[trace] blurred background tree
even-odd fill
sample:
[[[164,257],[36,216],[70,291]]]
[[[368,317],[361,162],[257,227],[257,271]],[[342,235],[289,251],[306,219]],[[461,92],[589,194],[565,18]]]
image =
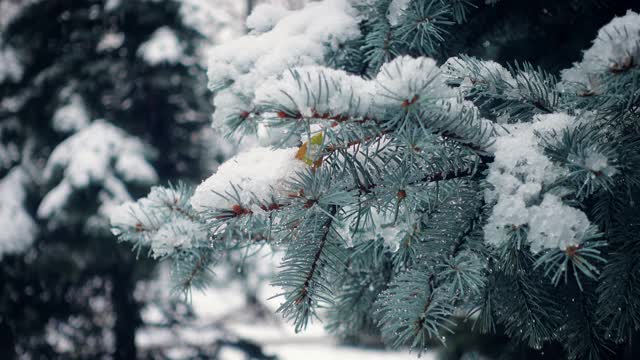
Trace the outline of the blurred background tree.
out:
[[[175,1],[119,1],[109,0],[73,1],[60,0],[44,1],[1,0],[0,5],[2,21],[0,32],[0,157],[1,221],[4,234],[0,236],[0,353],[37,358],[63,357],[93,358],[110,355],[116,358],[136,357],[135,332],[140,325],[139,304],[134,295],[136,283],[151,276],[152,262],[135,261],[136,253],[112,240],[106,219],[112,204],[144,194],[150,185],[179,177],[197,182],[223,158],[209,126],[212,109],[197,49],[207,39],[194,28],[185,24],[181,11],[182,4]]]

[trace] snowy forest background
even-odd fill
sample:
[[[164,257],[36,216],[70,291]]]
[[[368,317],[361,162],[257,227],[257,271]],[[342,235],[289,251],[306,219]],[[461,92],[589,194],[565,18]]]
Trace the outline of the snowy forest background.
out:
[[[406,351],[383,350],[381,339],[367,336],[337,338],[328,334],[319,322],[300,335],[275,312],[280,301],[270,298],[279,291],[268,285],[282,255],[263,250],[249,258],[241,252],[230,253],[215,267],[207,290],[190,292],[187,301],[171,291],[168,267],[115,240],[108,221],[121,203],[143,197],[153,185],[183,182],[194,186],[212,174],[221,163],[241,150],[256,147],[258,140],[248,137],[238,141],[226,139],[210,125],[214,109],[206,75],[207,59],[217,43],[230,42],[261,24],[247,19],[252,9],[267,1],[292,10],[305,6],[306,0],[0,0],[0,354],[26,359],[55,358],[144,358],[297,359],[304,356],[323,359],[398,359],[416,356]],[[455,30],[447,54],[463,53],[498,62],[529,61],[556,75],[578,60],[604,24],[635,6],[633,1],[558,2],[541,0],[527,1],[477,1],[464,26]],[[465,326],[446,346],[422,355],[428,358],[486,358],[495,347],[515,346],[504,336],[479,336]],[[533,358],[544,356],[523,348],[521,356]]]

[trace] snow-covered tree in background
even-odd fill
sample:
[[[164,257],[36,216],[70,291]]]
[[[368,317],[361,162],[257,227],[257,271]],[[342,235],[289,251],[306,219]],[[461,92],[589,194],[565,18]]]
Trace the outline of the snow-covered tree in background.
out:
[[[206,39],[185,21],[181,13],[184,4],[174,1],[42,1],[2,0],[0,4],[0,203],[0,349],[4,356],[93,358],[110,355],[116,358],[135,357],[135,331],[140,326],[139,299],[134,298],[136,283],[150,276],[153,263],[136,261],[130,248],[113,242],[108,221],[117,205],[145,194],[151,185],[179,177],[187,181],[197,181],[226,156],[209,125],[212,108],[204,71],[197,50]]]
[[[209,87],[214,93],[214,125],[232,136],[257,137],[261,146],[247,150],[226,162],[198,187],[153,188],[148,196],[114,211],[110,222],[120,239],[149,250],[152,257],[171,261],[173,281],[183,291],[206,286],[211,280],[210,268],[229,250],[265,245],[285,253],[274,284],[282,289],[279,312],[300,331],[325,308],[328,328],[345,337],[379,336],[391,347],[408,346],[420,352],[435,342],[459,344],[455,336],[470,321],[478,333],[505,334],[511,343],[492,349],[493,355],[584,358],[597,359],[633,354],[640,318],[637,227],[638,221],[640,78],[640,16],[623,1],[602,9],[597,2],[573,1],[489,2],[442,0],[322,0],[294,12],[274,5],[261,6],[247,19],[248,35],[212,49],[208,67]],[[566,66],[560,77],[520,58],[532,44],[553,44],[578,14],[589,19],[591,34],[579,34],[563,49],[535,47],[536,59],[554,71]],[[505,65],[463,53],[513,62]],[[495,28],[486,20],[502,16]],[[454,349],[459,355],[474,349]],[[579,61],[579,47],[587,48]],[[580,40],[595,37],[591,45]],[[489,29],[476,32],[480,23]]]

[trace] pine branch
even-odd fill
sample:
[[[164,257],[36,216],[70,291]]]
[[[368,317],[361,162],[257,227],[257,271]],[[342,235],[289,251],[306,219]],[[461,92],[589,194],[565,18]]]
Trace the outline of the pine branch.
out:
[[[328,210],[310,209],[297,229],[302,232],[297,234],[295,239],[291,241],[277,277],[273,284],[282,287],[284,292],[275,296],[283,296],[284,300],[277,310],[286,318],[294,323],[296,331],[300,331],[306,327],[311,318],[316,316],[316,308],[324,303],[330,304],[332,295],[330,284],[331,273],[339,271],[343,263],[343,250],[337,241],[337,236],[332,224],[339,209],[337,205],[330,205]]]
[[[429,174],[422,177],[417,180],[407,183],[407,185],[426,184],[457,179],[466,178],[474,175],[486,169],[486,164],[482,163],[476,168],[469,168],[462,170],[457,169],[446,171],[440,171]],[[242,207],[240,204],[236,204],[230,209],[219,209],[211,213],[211,217],[217,220],[224,221],[245,216],[251,216],[256,214],[251,208]],[[265,212],[277,212],[290,210],[292,206],[297,206],[297,203],[273,203],[260,205],[261,210]],[[358,191],[362,194],[370,193],[374,189],[382,185],[378,183],[364,186],[358,186],[347,189],[346,192]],[[288,194],[289,199],[304,199],[304,193]],[[308,208],[314,204],[306,203],[302,208]]]
[[[194,280],[203,270],[205,266],[205,255],[200,255],[197,259],[195,266],[192,269],[187,277],[181,283],[180,287],[184,289],[188,289],[192,287],[191,286]]]
[[[388,290],[384,291],[378,299],[377,304],[382,315],[379,324],[385,337],[394,346],[408,345],[420,351],[425,347],[429,339],[438,339],[442,342],[441,331],[447,331],[452,332],[455,325],[453,318],[456,303],[464,293],[463,288],[474,289],[475,293],[481,290],[483,281],[477,282],[476,276],[469,276],[470,283],[464,282],[458,290],[451,290],[455,285],[455,272],[468,270],[470,274],[476,271],[470,269],[475,265],[467,264],[472,267],[468,269],[452,269],[447,261],[458,258],[462,251],[465,240],[476,230],[479,217],[482,212],[482,202],[477,202],[465,205],[472,207],[473,214],[465,219],[468,225],[449,239],[433,239],[433,242],[439,242],[451,245],[448,251],[440,251],[428,248],[431,242],[428,238],[419,254],[434,252],[441,255],[434,256],[432,261],[442,266],[427,265],[423,262],[418,263],[408,270],[398,275],[391,283]],[[472,198],[476,196],[475,192],[467,191]],[[441,225],[435,218],[435,226]],[[445,212],[442,216],[449,216]]]
[[[309,292],[309,285],[311,280],[312,280],[327,240],[331,225],[338,210],[338,206],[331,206],[329,212],[330,214],[322,227],[323,228],[323,232],[318,249],[314,256],[310,269],[306,277],[298,298],[294,302],[297,306],[306,298]]]

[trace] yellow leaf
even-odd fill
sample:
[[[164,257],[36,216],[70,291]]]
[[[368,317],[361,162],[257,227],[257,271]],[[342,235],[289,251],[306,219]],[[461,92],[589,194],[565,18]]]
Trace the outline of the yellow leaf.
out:
[[[317,154],[313,154],[315,148],[319,147],[323,142],[323,134],[319,133],[311,137],[310,140],[302,144],[298,150],[296,154],[295,158],[304,162],[308,165],[314,168],[320,167],[322,163],[322,157],[314,161],[313,159]],[[309,142],[311,145],[311,152],[309,149]]]

